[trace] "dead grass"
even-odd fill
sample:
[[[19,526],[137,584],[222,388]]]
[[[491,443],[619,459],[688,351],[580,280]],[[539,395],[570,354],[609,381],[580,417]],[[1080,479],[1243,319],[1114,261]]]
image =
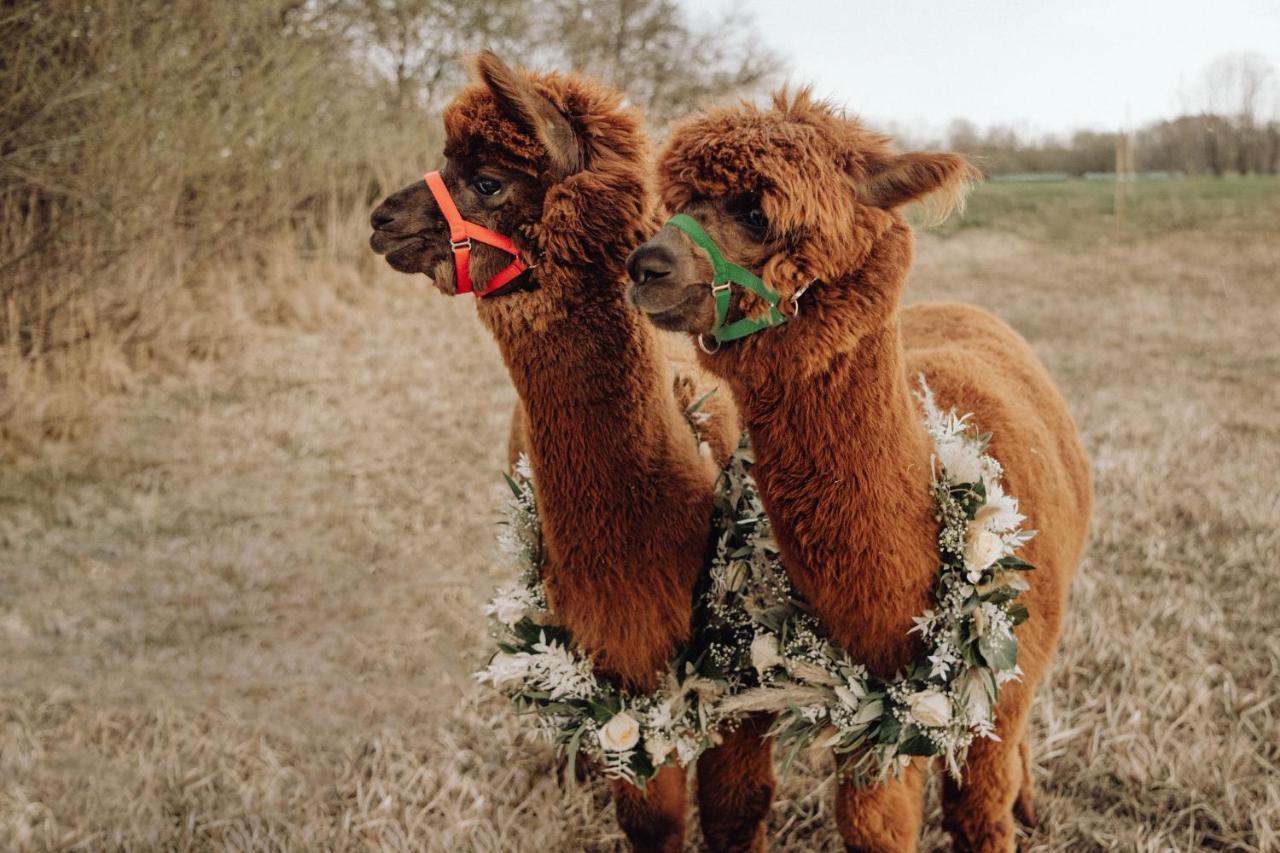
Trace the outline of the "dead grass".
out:
[[[343,226],[352,243],[319,269],[282,267],[274,274],[311,276],[314,287],[293,289],[297,323],[263,327],[245,310],[245,333],[221,362],[201,360],[111,400],[116,417],[95,435],[7,459],[0,476],[0,849],[617,849],[621,840],[600,783],[562,792],[547,748],[529,741],[505,707],[468,679],[484,652],[481,601],[499,578],[491,560],[494,492],[513,395],[494,349],[466,300],[449,301],[360,257],[361,230],[355,220]],[[911,297],[967,299],[992,308],[1027,334],[1066,390],[1097,468],[1098,508],[1090,553],[1077,579],[1061,652],[1034,714],[1042,826],[1026,839],[1030,850],[1280,849],[1280,566],[1280,405],[1274,392],[1280,349],[1273,327],[1280,270],[1280,240],[1193,232],[1116,244],[1061,247],[982,230],[922,241]],[[801,769],[785,782],[771,817],[774,850],[838,849],[826,780]],[[925,846],[944,845],[934,813]]]

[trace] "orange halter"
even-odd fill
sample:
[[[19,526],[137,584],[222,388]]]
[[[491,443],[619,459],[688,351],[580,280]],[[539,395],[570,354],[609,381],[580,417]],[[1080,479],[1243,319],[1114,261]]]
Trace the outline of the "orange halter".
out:
[[[520,252],[511,239],[463,218],[452,198],[439,172],[434,170],[423,177],[450,228],[450,240],[455,262],[457,284],[456,294],[474,292],[470,274],[470,253],[473,240],[495,247],[514,256],[511,263],[492,277],[485,285],[485,289],[477,294],[481,298],[489,296],[513,280],[529,267],[520,259]]]

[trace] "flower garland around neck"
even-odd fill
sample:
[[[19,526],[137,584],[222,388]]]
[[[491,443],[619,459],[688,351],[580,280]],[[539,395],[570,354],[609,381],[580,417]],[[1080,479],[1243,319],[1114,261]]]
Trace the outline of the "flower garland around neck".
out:
[[[878,678],[824,638],[819,622],[794,591],[785,572],[750,470],[753,459],[745,438],[724,473],[721,486],[720,536],[711,569],[706,621],[708,655],[732,688],[717,710],[727,718],[758,711],[778,714],[773,730],[789,764],[803,746],[834,749],[842,773],[863,785],[897,775],[916,756],[941,756],[957,780],[969,746],[976,737],[995,738],[995,712],[1000,686],[1020,677],[1014,626],[1028,618],[1027,609],[1014,601],[1029,586],[1022,574],[1033,567],[1014,555],[1036,532],[1022,529],[1017,501],[1001,489],[1001,465],[985,452],[990,435],[977,435],[966,416],[939,410],[922,376],[917,396],[924,408],[926,427],[934,442],[931,487],[937,506],[939,570],[935,588],[936,605],[913,620],[927,649],[892,679]]]
[[[790,763],[804,746],[831,748],[842,758],[841,770],[863,784],[895,775],[916,756],[941,756],[957,779],[968,748],[976,737],[995,738],[995,710],[1000,686],[1021,676],[1013,627],[1027,619],[1027,609],[1014,601],[1028,586],[1021,573],[1033,568],[1014,553],[1036,533],[1022,528],[1016,499],[1002,492],[1000,464],[984,452],[990,436],[974,434],[968,417],[940,411],[922,377],[919,397],[935,447],[931,488],[937,506],[939,567],[934,606],[913,620],[928,649],[891,679],[880,679],[825,639],[819,622],[791,586],[749,470],[754,461],[745,436],[722,474],[717,492],[716,551],[695,598],[693,639],[674,656],[654,693],[632,694],[595,674],[590,656],[577,649],[549,607],[542,577],[542,538],[530,466],[523,455],[507,481],[513,495],[498,544],[521,568],[518,582],[500,589],[485,610],[495,623],[499,647],[476,679],[491,684],[533,717],[540,731],[568,756],[570,776],[579,753],[593,757],[607,775],[642,785],[669,761],[687,766],[747,714],[775,713],[774,731]],[[706,397],[690,407],[690,426],[700,425],[697,409]]]
[[[529,459],[522,454],[507,482],[513,496],[506,506],[506,518],[498,539],[500,550],[519,565],[519,580],[500,589],[484,610],[493,620],[499,646],[484,669],[475,674],[478,681],[490,683],[533,718],[539,731],[568,757],[567,778],[573,779],[575,761],[581,753],[591,757],[608,776],[643,786],[665,764],[673,761],[685,767],[718,741],[721,726],[735,724],[717,711],[717,703],[731,685],[723,675],[701,671],[708,655],[699,652],[698,631],[688,647],[679,649],[661,676],[659,687],[651,693],[631,693],[595,673],[591,657],[575,646],[570,635],[549,606],[542,575],[544,560],[542,535]],[[689,406],[685,413],[702,455],[711,452],[697,433],[708,417],[699,411],[708,394]],[[704,583],[695,595],[695,605],[705,589]]]

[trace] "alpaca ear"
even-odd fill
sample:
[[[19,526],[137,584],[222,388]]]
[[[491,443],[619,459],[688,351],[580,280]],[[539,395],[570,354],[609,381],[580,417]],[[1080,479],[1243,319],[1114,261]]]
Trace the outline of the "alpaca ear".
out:
[[[579,141],[565,116],[544,96],[535,90],[524,75],[513,70],[491,51],[485,50],[474,58],[474,68],[481,81],[491,90],[500,108],[507,116],[536,137],[548,150],[552,168],[558,178],[563,178],[582,170],[584,164]]]
[[[928,197],[933,214],[930,219],[940,222],[956,210],[962,210],[965,196],[972,185],[982,179],[982,173],[963,156],[950,153],[909,153],[889,158],[885,161],[869,166],[859,188],[859,196],[868,204],[889,210]]]

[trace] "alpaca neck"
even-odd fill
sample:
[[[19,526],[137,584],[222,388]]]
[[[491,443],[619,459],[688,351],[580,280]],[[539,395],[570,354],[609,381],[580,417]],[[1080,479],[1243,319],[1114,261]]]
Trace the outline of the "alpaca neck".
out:
[[[860,336],[847,349],[834,353],[822,371],[790,386],[780,373],[735,388],[737,400],[747,421],[757,460],[754,472],[790,577],[800,593],[813,605],[835,642],[849,649],[874,670],[887,675],[904,662],[912,647],[907,634],[912,618],[929,605],[936,569],[934,505],[930,491],[930,441],[906,376],[896,313],[883,326]],[[800,340],[796,358],[803,358],[804,340]]]
[[[643,687],[688,632],[692,590],[702,562],[712,504],[713,466],[698,454],[697,443],[673,396],[671,370],[654,332],[624,300],[616,282],[599,282],[595,294],[607,294],[575,309],[543,332],[520,330],[495,335],[526,414],[526,441],[533,470],[547,555],[544,577],[553,607],[581,646],[596,654],[599,667]],[[579,292],[593,292],[593,286],[584,284]]]

